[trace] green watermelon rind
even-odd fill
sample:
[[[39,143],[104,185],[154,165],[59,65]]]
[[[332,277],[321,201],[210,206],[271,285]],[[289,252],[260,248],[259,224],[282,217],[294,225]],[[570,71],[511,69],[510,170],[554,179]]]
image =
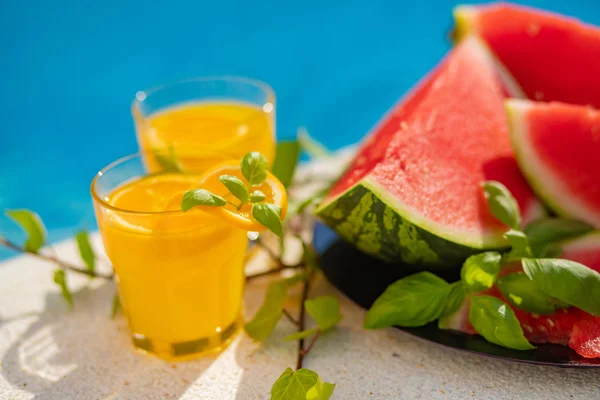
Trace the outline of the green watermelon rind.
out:
[[[545,204],[559,215],[565,217],[575,217],[600,228],[600,214],[590,210],[588,206],[579,201],[571,189],[561,183],[561,179],[553,179],[554,171],[544,166],[544,162],[538,157],[533,147],[528,139],[527,126],[524,115],[529,108],[533,107],[537,103],[525,100],[507,100],[505,103],[509,124],[510,135],[516,159],[523,174],[534,191]],[[546,177],[543,181],[540,177]]]
[[[336,231],[344,239],[352,243],[362,251],[375,256],[385,261],[396,262],[402,261],[406,263],[450,268],[459,265],[469,256],[487,249],[502,249],[508,246],[501,234],[491,234],[484,238],[479,234],[471,234],[448,229],[427,219],[419,213],[408,209],[390,195],[375,181],[366,177],[343,193],[321,204],[316,211],[317,216]]]

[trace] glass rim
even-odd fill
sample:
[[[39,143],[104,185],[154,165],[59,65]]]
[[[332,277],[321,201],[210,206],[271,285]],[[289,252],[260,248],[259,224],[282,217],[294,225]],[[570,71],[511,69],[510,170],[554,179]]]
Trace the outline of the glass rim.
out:
[[[90,192],[93,200],[103,207],[111,211],[127,214],[140,216],[144,215],[149,216],[163,216],[183,214],[183,210],[157,211],[137,211],[113,206],[98,194],[95,187],[99,179],[111,170],[119,165],[136,158],[142,158],[144,154],[151,153],[149,152],[139,152],[118,158],[107,165],[95,174],[90,185]],[[232,157],[230,158],[224,158],[221,162],[225,162],[229,160],[238,162],[240,161]],[[154,173],[150,173],[144,176],[150,176]],[[185,174],[185,172],[181,172],[180,173]]]
[[[182,84],[198,82],[216,81],[235,82],[254,86],[265,92],[267,96],[267,101],[265,104],[269,102],[274,103],[275,101],[275,90],[267,83],[257,79],[240,76],[230,75],[203,76],[184,79],[175,81],[152,87],[148,89],[137,91],[131,104],[131,108],[134,109],[146,100],[148,96],[161,90],[166,88]]]

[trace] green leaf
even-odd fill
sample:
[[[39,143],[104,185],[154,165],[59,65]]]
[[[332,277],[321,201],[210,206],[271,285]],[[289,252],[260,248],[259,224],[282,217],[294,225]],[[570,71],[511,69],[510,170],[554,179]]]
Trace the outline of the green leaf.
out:
[[[562,256],[563,252],[562,248],[558,245],[553,243],[548,243],[548,244],[537,246],[535,246],[531,253],[537,258],[559,258]]]
[[[161,168],[161,172],[179,172],[184,171],[178,160],[175,154],[173,146],[169,146],[167,151],[165,154],[164,150],[156,149],[152,151],[155,161],[159,164]]]
[[[339,323],[343,317],[340,311],[340,305],[338,299],[332,296],[322,296],[312,299],[306,300],[304,304],[307,312],[316,322],[321,331],[324,332],[330,329]]]
[[[263,155],[258,152],[251,152],[246,154],[243,158],[241,162],[241,169],[242,173],[249,183],[253,186],[262,184],[266,180],[268,167],[268,161]]]
[[[67,285],[66,276],[64,270],[60,269],[55,269],[54,274],[53,281],[60,287],[62,296],[68,303],[71,309],[75,308],[74,307],[72,295]]]
[[[18,209],[14,210],[6,210],[5,214],[20,226],[27,234],[27,238],[24,247],[25,250],[31,252],[36,252],[44,245],[46,238],[46,230],[38,214],[32,211],[25,209]]]
[[[541,291],[566,303],[581,309],[595,316],[600,316],[600,274],[592,269],[586,266],[576,262],[562,259],[554,259],[550,258],[542,259],[523,258],[522,263],[524,271],[527,275]]]
[[[269,285],[263,304],[253,318],[245,326],[246,333],[252,338],[257,341],[262,341],[268,337],[271,334],[282,315],[282,311],[287,291],[286,286],[278,283]]]
[[[446,281],[429,272],[420,272],[399,280],[389,286],[385,291],[375,302],[367,313],[363,324],[366,329],[377,329],[396,325],[406,327],[413,327],[422,326],[438,318],[444,310],[446,299],[452,288]]]
[[[114,295],[113,299],[111,313],[111,319],[114,319],[119,311],[121,307],[120,297],[118,292]]]
[[[245,330],[248,335],[255,340],[260,341],[264,340],[271,334],[282,315],[283,307],[288,287],[289,287],[307,278],[304,274],[298,274],[294,276],[271,284],[268,289],[263,303],[258,311],[252,319],[245,326]]]
[[[451,283],[451,289],[446,299],[443,310],[440,316],[441,318],[449,316],[455,313],[460,307],[464,301],[467,291],[465,284],[461,281]]]
[[[558,307],[558,303],[553,297],[549,296],[538,288],[532,280],[528,278],[526,274],[522,272],[517,272],[505,276],[498,280],[498,287],[505,298],[516,307],[525,311],[542,315],[546,315],[554,313]]]
[[[296,167],[299,159],[300,151],[300,143],[296,140],[291,141],[280,141],[277,143],[276,156],[275,161],[272,168],[272,172],[286,188],[291,184]]]
[[[96,263],[94,251],[89,240],[88,233],[85,231],[80,231],[76,236],[76,240],[80,256],[84,262],[88,271],[93,274],[95,270]]]
[[[276,235],[280,237],[283,235],[283,226],[280,214],[281,214],[281,210],[278,206],[268,203],[260,202],[252,204],[252,215],[254,219],[267,228]]]
[[[303,339],[308,337],[313,336],[318,332],[319,332],[319,329],[320,328],[316,327],[311,329],[305,330],[298,332],[289,335],[284,338],[285,341],[291,341]]]
[[[579,220],[560,218],[546,218],[534,221],[527,225],[525,231],[532,245],[546,244],[564,240],[580,236],[593,230],[593,227]]]
[[[521,220],[519,205],[508,189],[502,183],[495,181],[485,181],[482,185],[490,210],[497,219],[509,227],[516,230],[520,230]]]
[[[185,193],[182,200],[181,206],[181,210],[185,212],[196,206],[211,206],[218,207],[226,205],[226,201],[221,197],[210,192],[210,191],[203,189],[197,189],[193,190],[190,190]]]
[[[308,391],[306,398],[306,400],[329,400],[333,393],[336,385],[331,383],[323,382],[320,377],[319,377],[315,386]]]
[[[320,269],[319,258],[313,247],[309,244],[305,243],[302,239],[303,257],[304,260],[308,266],[314,269]]]
[[[504,236],[507,240],[511,246],[510,252],[504,255],[504,262],[520,261],[521,258],[526,257],[532,257],[532,252],[527,235],[520,231],[511,229],[505,233]]]
[[[470,298],[469,320],[475,330],[485,338],[489,342],[505,347],[518,350],[526,350],[536,348],[530,344],[525,337],[522,329],[513,311],[509,306],[499,299],[495,297],[485,295],[483,296],[474,296]]]
[[[323,145],[310,136],[308,132],[305,127],[299,127],[297,134],[297,139],[300,145],[301,149],[305,152],[312,158],[322,158],[329,157],[333,154]]]
[[[250,195],[250,201],[253,203],[261,202],[265,200],[266,196],[262,191],[258,190],[254,190]]]
[[[312,370],[304,369],[300,369],[294,372],[291,368],[287,368],[274,384],[271,390],[271,400],[306,400],[308,392],[317,384],[318,378],[318,374]]]
[[[477,292],[485,290],[492,287],[498,275],[502,258],[498,252],[491,251],[474,255],[468,258],[463,265],[461,272],[461,279],[465,284],[467,288],[470,292]]]
[[[227,175],[220,175],[219,179],[227,188],[230,192],[232,194],[243,203],[247,201],[249,196],[248,191],[246,184],[242,180],[235,176]]]

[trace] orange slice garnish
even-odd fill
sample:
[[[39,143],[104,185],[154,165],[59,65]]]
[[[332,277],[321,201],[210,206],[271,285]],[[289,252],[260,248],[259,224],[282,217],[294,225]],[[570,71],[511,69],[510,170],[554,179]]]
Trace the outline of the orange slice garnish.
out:
[[[195,209],[200,209],[204,212],[220,218],[244,230],[254,232],[260,232],[268,229],[252,217],[252,203],[249,201],[239,208],[234,205],[240,204],[240,200],[233,196],[219,179],[220,175],[228,175],[237,177],[247,184],[247,181],[241,172],[239,160],[230,160],[219,164],[209,170],[201,177],[197,187],[199,189],[204,189],[224,198],[229,203],[223,207],[201,206],[196,206]],[[265,196],[263,202],[275,205],[281,208],[281,218],[284,219],[288,208],[287,194],[284,186],[271,172],[267,172],[267,179],[261,184],[253,187],[251,192],[258,190],[262,192]]]

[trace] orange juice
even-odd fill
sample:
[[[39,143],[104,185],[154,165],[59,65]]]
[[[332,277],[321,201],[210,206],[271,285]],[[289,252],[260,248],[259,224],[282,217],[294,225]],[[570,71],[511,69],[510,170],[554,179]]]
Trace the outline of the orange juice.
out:
[[[209,155],[227,153],[231,159],[240,159],[245,154],[251,151],[257,151],[263,154],[272,165],[275,150],[274,127],[274,112],[272,103],[266,103],[261,107],[240,102],[191,102],[169,107],[145,117],[134,111],[138,142],[142,151],[149,153],[171,149],[181,168],[190,171],[202,171],[215,162]],[[146,160],[149,170],[154,171],[160,170],[164,166],[158,157],[150,157]]]
[[[163,173],[127,180],[104,197],[95,198],[96,214],[107,254],[112,262],[117,276],[120,294],[136,346],[167,359],[180,359],[221,347],[232,338],[241,325],[241,305],[245,278],[243,269],[248,240],[246,232],[199,210],[192,210],[184,214],[179,209],[184,191],[197,187],[199,181],[198,176],[179,173]],[[92,188],[93,193],[102,183],[101,179],[111,173],[109,168],[104,174],[100,173]]]

